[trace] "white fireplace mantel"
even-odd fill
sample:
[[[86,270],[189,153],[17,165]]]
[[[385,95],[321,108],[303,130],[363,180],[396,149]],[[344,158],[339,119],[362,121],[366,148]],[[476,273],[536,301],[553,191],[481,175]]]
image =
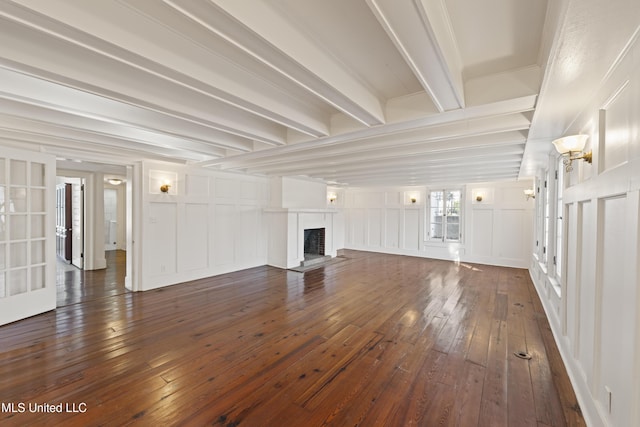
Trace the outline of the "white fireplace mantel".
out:
[[[268,265],[286,269],[299,266],[304,259],[304,230],[312,228],[325,228],[325,255],[337,256],[337,251],[334,244],[334,222],[337,209],[326,208],[264,208],[267,220],[269,232]]]

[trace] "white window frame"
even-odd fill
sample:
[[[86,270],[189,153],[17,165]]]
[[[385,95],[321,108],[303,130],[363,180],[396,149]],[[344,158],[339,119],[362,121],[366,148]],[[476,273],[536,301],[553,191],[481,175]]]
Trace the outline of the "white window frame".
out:
[[[563,202],[564,180],[564,167],[563,162],[564,158],[561,156],[556,160],[555,185],[556,196],[555,217],[555,240],[553,261],[555,277],[560,281],[562,276],[562,268],[564,261],[563,245],[564,241],[564,216],[565,212]]]
[[[541,240],[542,240],[541,250],[542,262],[543,266],[548,270],[549,262],[548,264],[549,258],[550,242],[551,240],[550,231],[552,211],[552,207],[550,203],[550,193],[549,170],[547,169],[544,174],[543,197],[542,204],[543,208],[542,219],[543,219]]]
[[[427,206],[425,218],[426,226],[425,228],[426,240],[431,242],[454,243],[462,243],[463,239],[463,231],[464,191],[462,188],[454,188],[434,189],[436,188],[427,190]],[[431,225],[438,223],[432,221],[432,194],[435,193],[441,193],[443,201],[442,223],[442,236],[434,237],[431,232]],[[457,209],[457,215],[452,215],[448,214],[448,209],[444,201],[448,194],[457,193],[459,193],[459,205]],[[446,230],[448,230],[448,217],[458,216],[458,235],[456,239],[447,238]]]

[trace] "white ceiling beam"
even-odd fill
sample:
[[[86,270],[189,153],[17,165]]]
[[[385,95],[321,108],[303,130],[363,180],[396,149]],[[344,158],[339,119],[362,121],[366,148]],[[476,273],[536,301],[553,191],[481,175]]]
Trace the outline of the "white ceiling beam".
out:
[[[349,155],[342,154],[330,155],[321,155],[298,160],[286,158],[268,165],[255,165],[248,167],[248,171],[258,173],[273,173],[279,171],[285,171],[289,168],[301,168],[303,164],[305,168],[323,167],[327,169],[333,167],[344,164],[367,165],[380,160],[389,160],[399,158],[411,158],[419,156],[431,156],[435,158],[442,153],[462,157],[469,153],[478,154],[475,150],[487,152],[493,150],[497,153],[515,146],[522,155],[522,147],[527,139],[523,134],[514,135],[508,134],[488,135],[481,137],[472,137],[457,139],[436,141],[427,143],[422,143],[391,149],[386,148],[356,152]]]
[[[501,159],[508,159],[513,162],[519,162],[522,155],[522,148],[517,152],[498,153],[491,155],[459,155],[455,157],[444,158],[443,160],[433,161],[426,160],[427,156],[421,156],[398,158],[391,159],[387,161],[381,158],[368,161],[365,163],[371,167],[367,169],[358,167],[362,165],[356,162],[347,163],[343,163],[339,165],[328,165],[323,169],[319,168],[307,169],[300,167],[296,168],[292,167],[281,171],[272,171],[262,173],[271,176],[276,175],[281,176],[306,175],[321,178],[331,175],[367,174],[374,175],[388,171],[394,171],[398,173],[403,173],[413,168],[420,167],[444,168],[459,167],[465,165],[472,165],[479,161],[486,165]]]
[[[0,115],[3,119],[2,125],[6,127],[10,125],[18,129],[22,128],[28,131],[37,127],[50,127],[58,130],[57,135],[64,131],[74,132],[74,134],[86,134],[88,139],[92,134],[125,141],[134,141],[146,145],[148,149],[170,149],[179,157],[188,156],[190,152],[198,153],[198,158],[210,158],[221,157],[226,154],[225,150],[211,145],[206,142],[194,140],[183,137],[178,137],[165,133],[148,131],[140,128],[128,127],[113,123],[97,121],[93,119],[74,115],[59,111],[49,110],[40,106],[26,104],[2,98],[0,93]]]
[[[508,158],[503,160],[498,159],[488,162],[485,165],[461,163],[456,166],[449,165],[445,166],[431,165],[407,167],[401,171],[389,169],[379,171],[375,174],[377,178],[392,178],[399,175],[408,175],[424,177],[436,176],[449,174],[450,175],[463,173],[490,172],[501,172],[517,170],[519,167],[519,159]],[[356,179],[364,178],[372,174],[365,172],[351,172],[349,173],[337,173],[331,176],[341,181],[348,181]]]
[[[336,61],[334,57],[299,30],[288,20],[280,14],[267,2],[260,1],[214,0],[207,2],[193,2],[182,0],[163,0],[168,4],[175,8],[261,62],[275,70],[339,110],[367,126],[381,125],[385,122],[383,107],[379,99],[361,82]]]
[[[146,146],[129,141],[126,142],[104,138],[89,140],[82,135],[82,139],[73,138],[47,133],[30,132],[26,130],[0,127],[0,140],[4,144],[16,144],[22,147],[26,144],[39,147],[58,156],[73,159],[91,158],[95,161],[107,161],[107,159],[120,159],[119,163],[125,164],[146,159],[152,159],[179,163],[183,164],[201,157],[191,152],[191,159],[186,159],[178,156],[170,150],[159,149],[152,152]],[[108,160],[109,164],[114,162],[112,160]]]
[[[182,136],[188,139],[200,140],[216,147],[233,149],[245,152],[252,151],[253,144],[251,140],[217,130],[199,123],[187,121],[168,114],[113,100],[113,99],[74,89],[68,86],[55,83],[3,68],[0,60],[0,80],[4,83],[0,92],[0,98],[10,99],[24,103],[35,105],[55,111],[63,112],[108,123],[138,128],[153,132],[170,134],[176,136]],[[86,106],[92,106],[89,111]]]
[[[431,174],[426,173],[422,174],[405,174],[401,173],[385,176],[368,175],[360,177],[353,177],[348,180],[333,180],[339,184],[357,187],[422,185],[431,187],[437,184],[456,185],[462,185],[477,182],[512,180],[517,173],[517,167],[513,168],[503,169],[496,171],[487,171],[483,170],[471,172],[465,171],[447,171],[449,172],[438,171]]]
[[[454,129],[452,136],[457,134],[460,130],[464,133],[470,134],[474,131],[481,131],[485,133],[513,130],[528,129],[530,125],[530,118],[526,115],[531,112],[535,106],[536,96],[525,96],[480,106],[469,107],[461,110],[454,110],[413,120],[385,125],[317,139],[317,140],[300,142],[295,144],[271,148],[270,150],[257,151],[227,158],[203,162],[200,166],[226,166],[233,167],[236,161],[248,162],[267,157],[275,156],[279,157],[293,153],[319,149],[326,146],[338,145],[347,143],[352,146],[357,143],[371,138],[389,138],[390,143],[401,143],[401,138],[414,132],[418,134],[422,132],[433,132],[433,129]],[[481,128],[476,124],[486,120],[485,129]],[[475,124],[469,129],[469,123]]]
[[[530,125],[529,119],[521,114],[509,115],[472,120],[404,132],[393,135],[384,135],[376,138],[364,139],[351,139],[346,142],[325,147],[311,148],[294,154],[290,153],[286,156],[280,156],[277,149],[271,149],[261,157],[248,156],[242,154],[204,163],[219,163],[222,169],[244,168],[273,163],[278,163],[285,159],[293,161],[305,161],[315,158],[325,158],[332,155],[345,155],[360,154],[366,151],[382,149],[401,150],[403,145],[422,145],[432,142],[457,139],[468,137],[476,138],[478,142],[492,140],[493,136],[483,137],[487,135],[500,134],[527,130]],[[522,135],[516,135],[517,140],[522,140]],[[514,135],[506,137],[513,139]]]
[[[253,111],[231,105],[216,94],[213,88],[187,76],[178,73],[160,64],[146,59],[92,36],[30,11],[28,17],[31,21],[16,16],[13,10],[9,14],[4,3],[0,9],[0,36],[4,40],[0,45],[0,56],[6,64],[14,64],[14,68],[53,81],[129,104],[137,105],[153,110],[185,115],[216,129],[253,140],[257,140],[274,145],[286,144],[286,127],[272,118],[267,118]]]
[[[462,108],[465,106],[461,66],[456,44],[444,4],[438,0],[418,0],[408,1],[386,0],[367,0],[368,5],[397,48],[440,112]]]

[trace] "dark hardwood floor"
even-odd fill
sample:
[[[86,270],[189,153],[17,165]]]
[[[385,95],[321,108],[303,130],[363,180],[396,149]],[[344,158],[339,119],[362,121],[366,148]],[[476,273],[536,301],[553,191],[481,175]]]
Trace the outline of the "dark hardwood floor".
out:
[[[325,425],[348,426],[577,426],[585,424],[540,303],[526,270],[352,251],[343,252],[344,260],[302,274],[265,266],[141,293],[115,293],[62,308],[0,328],[0,400],[7,410],[12,402],[16,413],[0,412],[0,425],[113,425],[316,426]],[[29,412],[29,404],[69,405],[62,413]],[[529,352],[530,359],[517,358],[514,352]],[[19,412],[19,403],[25,404],[25,412]]]
[[[57,307],[70,305],[108,296],[113,296],[127,291],[124,285],[126,266],[126,251],[120,250],[105,251],[107,268],[98,270],[81,270],[59,259],[57,261],[56,277],[57,291]]]

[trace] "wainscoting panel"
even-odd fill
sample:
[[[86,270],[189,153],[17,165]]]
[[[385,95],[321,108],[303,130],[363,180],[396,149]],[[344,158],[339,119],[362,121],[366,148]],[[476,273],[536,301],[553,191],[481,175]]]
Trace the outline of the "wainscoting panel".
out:
[[[420,209],[405,209],[404,212],[404,250],[413,250],[418,251],[420,248]]]
[[[180,248],[178,262],[180,270],[192,270],[208,268],[209,252],[208,237],[209,233],[208,210],[208,204],[186,204],[184,213],[185,219],[184,224],[184,228],[179,236]]]
[[[596,396],[602,408],[609,413],[614,426],[633,426],[632,418],[634,405],[632,385],[629,380],[630,373],[634,372],[635,350],[635,327],[637,304],[637,293],[636,284],[625,280],[625,257],[623,241],[627,232],[625,228],[627,209],[627,196],[613,197],[601,200],[602,208],[601,226],[603,231],[600,252],[602,273],[599,278],[602,291],[601,306],[601,321],[599,355],[599,381],[597,381]]]
[[[234,262],[235,246],[235,234],[238,230],[236,224],[236,210],[234,205],[216,204],[214,210],[214,238],[216,242],[213,253],[214,265],[219,266],[227,264],[231,264]]]
[[[579,251],[577,258],[579,274],[578,288],[576,292],[579,296],[579,318],[578,325],[579,329],[578,342],[578,361],[587,382],[592,388],[594,384],[594,353],[595,321],[594,317],[596,296],[595,281],[595,271],[596,255],[595,251],[596,233],[596,215],[593,202],[588,201],[578,203],[578,217],[582,220],[578,225],[581,244],[576,247]]]
[[[386,209],[386,222],[385,245],[388,248],[397,249],[400,245],[400,221],[401,209]]]
[[[479,257],[488,257],[492,256],[493,248],[493,240],[494,236],[493,225],[493,215],[494,211],[491,209],[473,209],[472,214],[473,215],[472,222],[473,237],[472,246],[472,253]]]
[[[149,231],[148,236],[149,250],[145,252],[145,260],[146,270],[150,277],[175,273],[177,270],[177,206],[173,203],[157,203],[153,202],[149,204],[149,213],[147,225]]]
[[[532,224],[531,215],[524,210],[519,209],[515,210],[504,209],[500,212],[499,221],[499,226],[495,228],[496,234],[496,251],[495,255],[499,258],[519,260],[525,258],[530,252],[529,242],[522,239],[514,238],[514,236],[526,236]]]
[[[363,209],[352,209],[349,213],[350,220],[348,224],[348,229],[350,237],[351,244],[361,247],[365,245],[365,229],[366,225],[365,210]]]
[[[367,209],[368,219],[368,242],[369,246],[374,247],[380,247],[382,242],[383,225],[382,218],[382,209]]]

